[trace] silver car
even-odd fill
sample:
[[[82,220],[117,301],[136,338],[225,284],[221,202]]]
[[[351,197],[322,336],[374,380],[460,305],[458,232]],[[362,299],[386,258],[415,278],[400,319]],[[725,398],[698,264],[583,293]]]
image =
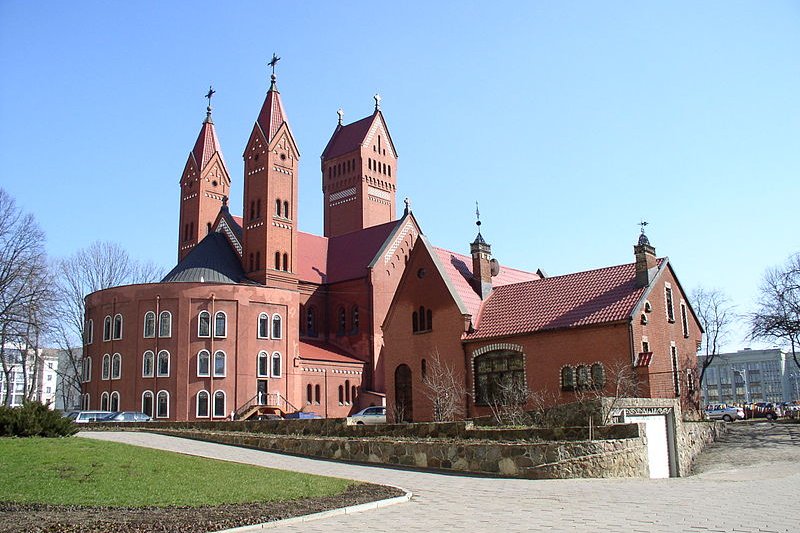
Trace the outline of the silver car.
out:
[[[386,423],[386,407],[380,406],[372,406],[364,409],[347,418],[347,425],[367,425],[382,424]]]
[[[723,420],[727,422],[731,422],[737,420],[742,420],[746,417],[744,411],[742,408],[719,405],[708,405],[705,410],[705,415],[707,419],[714,420]]]

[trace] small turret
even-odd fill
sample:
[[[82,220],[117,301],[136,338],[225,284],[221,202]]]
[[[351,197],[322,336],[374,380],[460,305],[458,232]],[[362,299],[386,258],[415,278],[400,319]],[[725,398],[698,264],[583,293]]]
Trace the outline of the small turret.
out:
[[[472,270],[473,274],[472,283],[473,288],[483,301],[491,293],[493,270],[497,270],[497,262],[491,259],[491,245],[487,243],[482,236],[480,229],[481,224],[478,204],[476,201],[476,224],[478,228],[478,233],[475,239],[470,246],[470,250],[472,258]]]
[[[648,286],[655,276],[657,269],[656,250],[650,243],[648,238],[645,233],[645,226],[649,224],[645,220],[640,223],[641,229],[641,233],[638,240],[638,244],[634,246],[635,261],[636,283],[636,287],[644,287]]]

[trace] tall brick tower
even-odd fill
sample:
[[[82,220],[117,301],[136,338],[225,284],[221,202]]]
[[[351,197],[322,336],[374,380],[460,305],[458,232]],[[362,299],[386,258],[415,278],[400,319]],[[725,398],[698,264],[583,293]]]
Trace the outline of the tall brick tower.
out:
[[[380,96],[375,94],[375,108],[372,115],[347,125],[343,125],[343,113],[340,109],[338,124],[321,157],[322,179],[322,190],[324,194],[324,236],[332,237],[395,220],[396,196],[397,155],[380,108]]]
[[[189,155],[180,180],[181,195],[180,206],[178,246],[178,261],[182,260],[210,230],[211,226],[215,220],[225,197],[229,195],[230,187],[230,177],[224,162],[211,114],[211,98],[215,91],[211,87],[206,95],[208,102],[207,113],[194,147]]]
[[[243,255],[242,262],[248,277],[256,282],[271,286],[296,286],[297,280],[296,274],[298,183],[298,164],[300,155],[288,123],[276,82],[274,68],[279,58],[275,54],[269,64],[272,68],[271,84],[244,151]]]

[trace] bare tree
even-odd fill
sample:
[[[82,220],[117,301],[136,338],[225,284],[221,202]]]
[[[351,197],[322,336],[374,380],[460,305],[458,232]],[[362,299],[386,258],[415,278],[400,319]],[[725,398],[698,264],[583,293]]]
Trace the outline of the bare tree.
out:
[[[457,373],[454,366],[448,364],[442,360],[437,349],[432,353],[422,376],[422,392],[431,403],[433,408],[433,422],[451,421],[463,416],[466,397],[466,392],[463,380],[463,375]]]
[[[579,377],[575,391],[576,398],[586,417],[594,420],[598,405],[602,413],[600,417],[600,423],[604,425],[610,423],[614,412],[625,398],[635,398],[640,396],[640,385],[636,377],[633,367],[626,361],[618,360],[598,368],[598,373],[590,372],[590,367],[586,364],[587,374],[583,380]]]
[[[751,328],[750,335],[751,339],[769,339],[778,341],[789,345],[795,365],[800,368],[797,352],[800,342],[800,253],[796,253],[790,257],[782,267],[771,268],[764,274],[759,291],[760,293],[756,312],[749,314]]]
[[[534,418],[526,410],[526,405],[531,399],[532,393],[523,380],[508,377],[495,384],[494,390],[489,401],[489,406],[495,421],[498,425],[521,426],[533,425]]]
[[[119,245],[115,243],[97,241],[71,255],[56,262],[54,269],[57,273],[56,292],[58,296],[57,318],[54,322],[53,340],[64,355],[57,371],[63,383],[62,396],[65,406],[75,404],[80,394],[80,379],[82,374],[83,356],[82,346],[86,335],[85,328],[85,296],[95,291],[126,284],[155,282],[163,278],[163,269],[151,262],[142,262],[133,258]]]
[[[50,285],[44,248],[44,234],[31,214],[23,213],[14,200],[5,190],[0,189],[0,360],[7,388],[2,404],[9,405],[11,397],[11,370],[14,364],[22,362],[25,390],[30,388],[27,382],[27,350],[22,348],[33,332],[38,336],[43,326],[41,319],[50,295]],[[22,354],[20,362],[18,352],[21,348]],[[14,349],[13,355],[7,352]]]
[[[706,289],[699,287],[692,292],[692,303],[702,327],[705,332],[702,349],[704,353],[701,362],[701,370],[698,383],[702,385],[707,368],[711,365],[729,336],[732,321],[736,319],[734,308],[726,294],[719,289]]]

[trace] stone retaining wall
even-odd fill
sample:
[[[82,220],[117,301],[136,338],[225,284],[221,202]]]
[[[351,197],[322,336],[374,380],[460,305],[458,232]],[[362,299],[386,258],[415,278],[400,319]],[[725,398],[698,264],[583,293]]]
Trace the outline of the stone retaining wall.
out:
[[[717,440],[719,436],[727,432],[727,428],[725,422],[701,421],[682,421],[676,433],[678,456],[679,476],[686,476],[690,475],[696,458],[704,449],[707,445]]]
[[[373,437],[356,439],[341,437],[257,434],[252,432],[156,428],[150,425],[150,430],[158,433],[232,445],[320,458],[366,463],[396,465],[420,468],[538,479],[589,477],[648,477],[647,449],[643,437],[587,441],[531,442],[506,442],[479,440],[428,439],[424,440]]]

